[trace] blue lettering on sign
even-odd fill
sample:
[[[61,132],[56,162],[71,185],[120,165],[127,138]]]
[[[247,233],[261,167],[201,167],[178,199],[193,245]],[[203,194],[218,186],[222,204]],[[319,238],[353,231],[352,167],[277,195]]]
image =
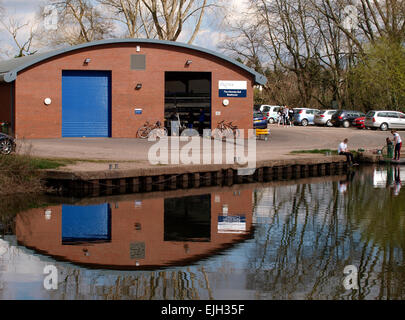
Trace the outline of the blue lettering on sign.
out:
[[[224,98],[246,98],[247,96],[247,90],[234,90],[224,89],[220,89],[219,92],[219,97]]]
[[[246,217],[244,216],[218,216],[218,222],[223,223],[246,223]]]
[[[142,109],[135,109],[135,114],[137,115],[141,115],[142,113]]]

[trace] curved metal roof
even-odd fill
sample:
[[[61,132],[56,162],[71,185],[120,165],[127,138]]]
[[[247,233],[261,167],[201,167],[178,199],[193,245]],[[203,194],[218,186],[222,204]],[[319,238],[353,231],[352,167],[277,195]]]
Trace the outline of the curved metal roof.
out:
[[[59,55],[81,49],[104,45],[128,43],[143,43],[165,45],[189,49],[201,52],[217,57],[241,68],[253,75],[255,79],[255,84],[264,85],[268,82],[265,76],[256,72],[256,71],[224,55],[211,50],[179,42],[150,39],[111,39],[109,40],[102,40],[78,45],[60,49],[48,52],[14,59],[6,61],[0,61],[0,82],[11,82],[16,80],[18,72],[19,72],[38,63]]]

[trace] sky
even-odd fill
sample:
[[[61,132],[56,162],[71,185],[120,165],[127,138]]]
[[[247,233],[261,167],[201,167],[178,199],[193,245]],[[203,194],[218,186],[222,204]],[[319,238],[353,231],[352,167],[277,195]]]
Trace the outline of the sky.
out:
[[[201,27],[199,34],[193,44],[194,45],[209,49],[216,51],[220,51],[219,46],[226,39],[226,34],[223,21],[224,21],[223,16],[224,10],[228,10],[229,14],[229,21],[237,21],[246,9],[245,0],[218,0],[218,3],[222,2],[226,4],[226,9],[221,9],[221,12],[215,14],[208,12]],[[0,2],[6,10],[6,19],[11,17],[17,21],[26,22],[34,20],[35,15],[40,5],[46,2],[43,0],[0,0]],[[7,56],[4,54],[5,50],[8,54],[15,52],[15,46],[10,35],[3,30],[0,30],[0,58],[7,59]],[[178,41],[183,42],[187,42],[191,34],[191,30],[185,29],[182,33]],[[20,35],[20,40],[28,35],[28,29],[24,29]],[[46,51],[50,48],[42,48],[38,51]]]

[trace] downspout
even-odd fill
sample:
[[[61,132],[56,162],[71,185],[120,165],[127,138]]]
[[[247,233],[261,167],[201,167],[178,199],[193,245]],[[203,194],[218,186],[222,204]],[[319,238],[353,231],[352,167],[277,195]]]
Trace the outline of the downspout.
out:
[[[11,126],[11,131],[10,135],[14,136],[15,138],[15,81],[13,81],[10,85],[10,110],[11,120],[10,118]]]

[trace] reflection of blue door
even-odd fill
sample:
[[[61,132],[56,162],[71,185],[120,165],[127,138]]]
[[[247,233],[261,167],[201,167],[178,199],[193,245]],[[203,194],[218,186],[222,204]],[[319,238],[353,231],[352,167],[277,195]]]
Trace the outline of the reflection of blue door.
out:
[[[103,242],[111,240],[111,210],[109,204],[101,204],[103,205],[82,206],[62,205],[62,243],[89,242]]]
[[[111,82],[111,72],[103,71],[63,71],[62,76],[62,137],[108,137],[110,136]]]

